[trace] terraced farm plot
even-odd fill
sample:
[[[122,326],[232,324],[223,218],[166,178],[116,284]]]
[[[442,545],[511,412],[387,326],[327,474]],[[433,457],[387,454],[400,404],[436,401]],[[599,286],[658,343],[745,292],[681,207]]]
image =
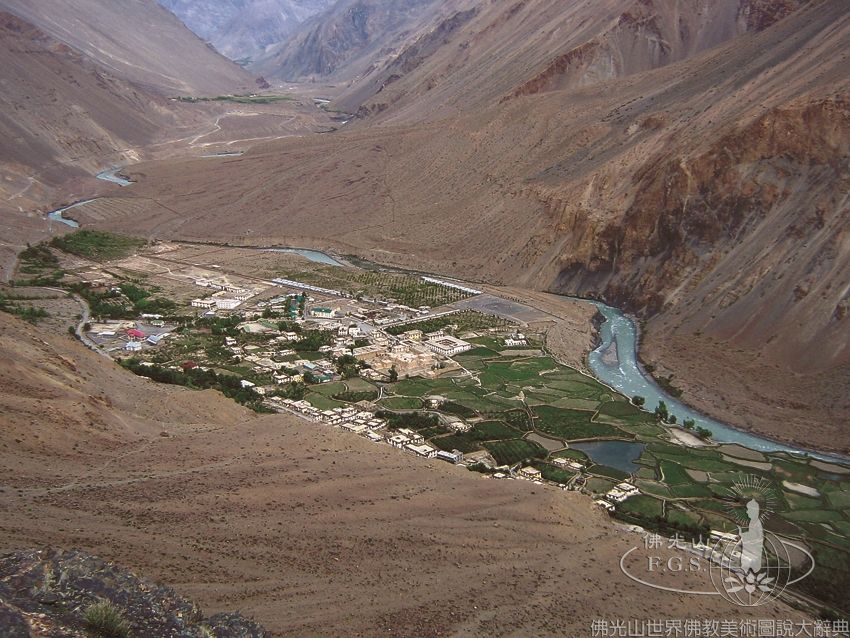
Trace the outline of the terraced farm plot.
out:
[[[535,406],[532,411],[535,417],[535,428],[558,439],[568,440],[579,440],[595,438],[630,438],[625,432],[608,424],[597,423],[591,422],[592,412],[562,409],[544,405],[545,406]]]
[[[481,443],[473,438],[466,432],[461,434],[457,434],[435,438],[430,441],[432,444],[442,450],[449,451],[457,450],[465,454],[477,451],[482,449]]]
[[[787,519],[796,522],[801,522],[822,523],[836,521],[842,521],[846,520],[840,512],[831,510],[808,509],[810,510],[803,510],[787,512],[783,512],[782,516]]]
[[[474,388],[457,389],[451,390],[441,393],[445,397],[471,410],[481,413],[496,413],[503,412],[512,408],[521,407],[521,403],[517,401],[511,401],[497,396],[489,397],[490,393],[486,390],[472,387]]]
[[[547,463],[536,462],[531,465],[540,471],[544,479],[560,484],[564,484],[575,478],[575,472],[557,467]]]
[[[345,403],[337,401],[317,392],[310,392],[306,395],[305,399],[318,410],[329,410],[338,407],[346,407]]]
[[[629,478],[630,474],[621,470],[603,465],[598,464],[591,466],[588,471],[593,474],[609,477],[618,481],[622,481]]]
[[[485,443],[484,445],[500,465],[511,465],[523,460],[536,457],[544,459],[547,454],[546,450],[541,446],[535,443],[520,439]]]
[[[819,499],[788,492],[785,492],[784,497],[789,506],[794,510],[815,509],[823,507],[822,501]]]
[[[458,387],[452,380],[446,379],[439,379],[427,380],[418,378],[404,379],[393,386],[393,392],[397,395],[401,396],[420,397],[428,395],[440,395],[446,391],[453,390]]]
[[[850,509],[850,490],[841,491],[835,490],[827,493],[826,497],[831,507],[835,509]]]
[[[669,488],[671,497],[676,498],[701,498],[710,497],[712,494],[711,490],[706,486],[696,483],[688,483],[686,484],[674,485]]]
[[[508,320],[477,312],[473,310],[466,310],[439,317],[415,320],[387,328],[387,332],[394,335],[398,335],[409,330],[418,329],[426,333],[432,332],[452,326],[456,326],[455,334],[462,334],[469,331],[475,331],[492,328],[506,328],[512,325]],[[438,304],[425,304],[434,307]]]
[[[616,425],[640,425],[650,423],[655,424],[655,416],[641,410],[630,403],[622,401],[608,401],[601,404],[598,409],[597,421],[609,423]]]
[[[391,396],[380,400],[378,403],[381,407],[392,410],[417,410],[422,408],[423,406],[421,399],[415,397],[397,396]]]
[[[565,458],[577,461],[581,463],[588,463],[588,458],[586,454],[580,450],[572,449],[565,449],[556,452],[552,454],[552,458]]]
[[[511,439],[521,435],[522,433],[500,421],[486,421],[476,424],[470,432],[471,436],[475,439],[481,441],[485,441]]]
[[[80,230],[70,234],[54,238],[51,243],[55,247],[67,253],[98,261],[105,261],[123,258],[135,252],[147,243],[145,239],[124,236],[106,232],[90,230]]]
[[[422,306],[440,307],[472,296],[460,290],[422,281],[420,276],[400,273],[374,272],[352,268],[311,264],[305,264],[294,269],[290,268],[279,271],[274,275],[301,282],[353,294],[362,294],[370,297],[392,299],[402,304],[415,308]]]
[[[361,378],[353,378],[345,380],[345,385],[350,392],[366,392],[373,391],[377,392],[377,387],[373,384]]]
[[[643,495],[638,495],[628,499],[619,505],[618,509],[626,513],[636,514],[642,517],[650,518],[663,515],[663,506],[661,501],[655,498]]]
[[[691,484],[692,480],[683,467],[679,464],[666,460],[662,460],[660,463],[661,474],[664,482],[670,485]]]
[[[346,392],[346,385],[341,382],[333,382],[311,386],[310,391],[329,397]]]
[[[669,507],[668,508],[666,514],[666,520],[671,523],[686,526],[696,526],[700,524],[702,520],[702,517],[692,511]]]

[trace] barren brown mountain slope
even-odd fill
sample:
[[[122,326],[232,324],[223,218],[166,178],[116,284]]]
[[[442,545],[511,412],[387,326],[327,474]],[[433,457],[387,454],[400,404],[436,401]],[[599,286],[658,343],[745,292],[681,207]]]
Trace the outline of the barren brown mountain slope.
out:
[[[178,16],[190,29],[206,41],[212,43],[219,52],[234,60],[251,60],[264,52],[266,48],[286,40],[302,22],[332,5],[334,0],[158,0],[161,4]]]
[[[850,259],[847,248],[848,181],[850,16],[843,1],[812,3],[758,33],[750,33],[688,60],[583,88],[522,96],[456,117],[425,124],[376,128],[269,145],[212,168],[192,161],[140,166],[134,172],[141,183],[125,199],[100,202],[80,210],[83,221],[111,228],[194,239],[328,246],[386,261],[459,276],[602,297],[647,317],[645,337],[649,357],[664,355],[664,364],[689,386],[685,399],[735,424],[825,447],[846,446],[845,416],[850,386],[850,317],[847,312]],[[751,396],[738,374],[759,383],[758,394]],[[687,372],[707,355],[715,359],[696,375]]]
[[[100,170],[133,162],[177,154],[196,156],[222,150],[239,150],[259,140],[298,134],[324,127],[331,121],[307,99],[268,103],[244,104],[222,101],[187,103],[170,99],[161,94],[162,86],[152,88],[130,80],[12,13],[0,10],[0,86],[0,220],[0,279],[7,279],[16,253],[28,243],[38,242],[53,230],[44,218],[45,211],[106,191],[106,184],[93,178]],[[159,64],[162,60],[144,60],[149,51],[142,50],[135,59],[140,65]],[[123,17],[122,29],[135,18],[132,11]],[[131,10],[140,10],[141,4],[134,3]],[[203,64],[206,53],[196,58]],[[215,63],[209,68],[215,78]]]
[[[585,0],[566,3],[547,0],[528,0],[510,3],[468,3],[416,39],[397,56],[355,82],[337,101],[346,110],[372,116],[372,120],[403,121],[413,118],[435,117],[492,104],[496,100],[566,88],[582,87],[656,68],[687,58],[746,33],[760,31],[798,8],[801,1],[767,2],[760,0],[718,0],[707,5],[700,0]]]
[[[260,55],[251,67],[255,72],[288,80],[335,81],[347,82],[371,72],[403,49],[410,39],[459,7],[470,4],[475,0],[340,0],[298,26],[297,31],[277,46],[270,46],[264,54]]]
[[[114,76],[169,94],[193,94],[214,95],[253,88],[253,78],[241,68],[214,51],[184,26],[175,16],[152,0],[52,0],[48,2],[33,2],[29,0],[0,0],[0,9],[7,11],[31,23],[57,40],[79,51]]]
[[[56,40],[37,28],[9,13],[0,12],[0,48],[3,62],[0,77],[4,89],[0,95],[0,160],[10,175],[0,187],[7,199],[29,202],[35,194],[28,188],[17,189],[10,176],[16,172],[34,177],[44,183],[54,183],[72,173],[95,172],[105,165],[123,163],[134,159],[133,155],[122,154],[122,150],[140,146],[154,138],[160,128],[176,125],[177,113],[166,101],[108,73],[76,51]]]
[[[417,460],[388,446],[376,446],[356,436],[283,415],[256,417],[219,396],[160,386],[130,375],[64,336],[50,335],[0,313],[0,513],[0,551],[46,545],[84,549],[175,587],[179,595],[191,596],[209,612],[238,608],[278,635],[516,635],[524,630],[550,635],[587,636],[594,618],[645,619],[684,618],[734,619],[749,613],[760,618],[792,619],[800,615],[775,602],[749,611],[710,596],[684,596],[641,586],[622,575],[617,567],[621,553],[641,540],[637,534],[621,531],[586,497],[520,481],[493,481],[449,464]]]

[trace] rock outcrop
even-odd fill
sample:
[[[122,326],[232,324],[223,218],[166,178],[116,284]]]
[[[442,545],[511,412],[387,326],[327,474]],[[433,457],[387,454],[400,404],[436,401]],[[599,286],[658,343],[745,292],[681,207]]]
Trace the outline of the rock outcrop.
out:
[[[265,638],[269,635],[261,626],[237,613],[224,613],[205,618],[199,608],[192,602],[178,595],[170,588],[144,580],[125,569],[81,551],[49,549],[20,551],[0,557],[0,634],[16,638],[32,636],[83,636],[92,627],[86,612],[94,605],[108,605],[129,630],[125,635],[141,637],[146,636],[161,638]]]

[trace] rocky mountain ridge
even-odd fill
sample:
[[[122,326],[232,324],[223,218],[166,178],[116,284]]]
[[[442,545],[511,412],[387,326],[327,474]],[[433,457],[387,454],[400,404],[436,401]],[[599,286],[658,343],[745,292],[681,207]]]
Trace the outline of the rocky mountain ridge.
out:
[[[341,0],[303,23],[289,39],[276,46],[269,47],[266,53],[257,60],[252,69],[267,76],[290,80],[329,81],[347,82],[366,75],[403,49],[410,40],[459,6],[467,4],[464,0]]]
[[[267,47],[283,42],[296,31],[303,22],[331,6],[334,0],[159,0],[160,4],[176,15],[196,34],[213,45],[217,50],[229,58],[247,63],[263,55]]]
[[[38,28],[55,40],[68,46],[98,65],[104,72],[153,92],[168,95],[213,95],[252,89],[255,81],[251,75],[216,52],[190,31],[172,14],[152,0],[53,0],[49,2],[32,2],[28,0],[0,0],[0,9],[14,15]]]

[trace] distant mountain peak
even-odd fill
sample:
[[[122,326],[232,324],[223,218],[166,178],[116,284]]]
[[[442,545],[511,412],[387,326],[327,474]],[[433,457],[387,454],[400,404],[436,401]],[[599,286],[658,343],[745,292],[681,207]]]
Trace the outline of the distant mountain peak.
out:
[[[333,0],[158,0],[160,4],[181,19],[188,28],[210,43],[220,52],[231,59],[246,63],[262,54],[266,48],[286,40],[305,20],[333,5]]]

